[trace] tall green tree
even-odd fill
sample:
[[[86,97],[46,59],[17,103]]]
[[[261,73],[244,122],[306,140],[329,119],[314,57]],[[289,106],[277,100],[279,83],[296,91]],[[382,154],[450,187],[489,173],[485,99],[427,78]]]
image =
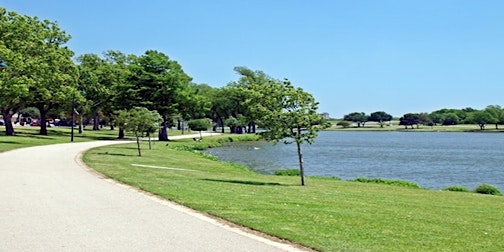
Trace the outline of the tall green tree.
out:
[[[108,112],[108,108],[112,106],[111,102],[115,93],[114,89],[118,82],[125,79],[125,72],[121,70],[111,57],[112,55],[116,55],[120,52],[108,51],[104,54],[105,58],[102,58],[95,54],[85,54],[78,57],[77,60],[79,63],[79,81],[78,90],[84,95],[87,100],[87,104],[92,114],[93,122],[93,130],[99,130],[100,128],[99,122],[100,122],[99,114],[101,113]]]
[[[0,8],[0,56],[9,66],[0,73],[0,108],[6,124],[6,135],[14,135],[14,129],[11,123],[12,115],[23,107],[30,106],[36,107],[40,110],[42,122],[45,122],[49,110],[62,104],[67,104],[76,87],[77,71],[72,59],[73,52],[64,45],[69,41],[70,36],[60,29],[57,23],[11,12],[7,12],[5,8]],[[46,123],[41,124],[40,134],[47,135]]]
[[[157,110],[163,118],[163,124],[159,131],[159,141],[168,141],[167,128],[173,115],[178,113],[178,99],[181,91],[189,85],[191,78],[183,71],[181,66],[175,60],[170,60],[168,56],[160,52],[152,50],[148,50],[144,55],[135,58],[129,66],[130,71],[130,75],[128,79],[124,90],[132,103],[138,106],[146,107],[151,110]]]
[[[261,122],[261,126],[266,130],[261,134],[267,141],[279,142],[281,141],[286,144],[296,143],[301,181],[301,185],[305,185],[303,153],[301,147],[303,143],[313,144],[319,130],[329,126],[317,111],[318,107],[318,103],[311,94],[293,86],[287,79],[280,81],[270,79],[265,83],[256,83],[252,81],[248,87],[250,95],[245,104],[253,111],[254,118]]]

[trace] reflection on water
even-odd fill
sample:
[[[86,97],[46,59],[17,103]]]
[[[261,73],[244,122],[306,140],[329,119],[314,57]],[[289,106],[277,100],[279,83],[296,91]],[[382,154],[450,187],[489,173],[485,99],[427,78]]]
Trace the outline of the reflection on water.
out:
[[[333,176],[345,179],[352,179],[358,177],[376,177],[411,181],[427,188],[440,189],[452,185],[458,185],[473,189],[478,185],[484,183],[491,184],[504,191],[504,134],[496,133],[458,133],[436,132],[354,132],[326,131],[321,133],[313,145],[304,144],[303,147],[306,175],[317,176]],[[275,145],[270,143],[262,142],[246,142],[242,143],[231,143],[219,148],[209,149],[207,153],[217,156],[222,160],[243,164],[261,173],[271,173],[275,170],[282,169],[298,168],[296,146],[279,143]]]

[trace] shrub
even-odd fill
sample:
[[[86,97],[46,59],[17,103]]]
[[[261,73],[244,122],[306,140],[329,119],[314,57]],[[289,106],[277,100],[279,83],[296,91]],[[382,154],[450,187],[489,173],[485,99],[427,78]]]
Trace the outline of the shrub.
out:
[[[450,186],[448,187],[443,189],[443,191],[447,191],[464,192],[470,192],[470,190],[464,187],[460,186]]]
[[[350,126],[351,124],[351,122],[347,121],[341,121],[336,124],[338,126],[343,126],[341,127],[346,128]]]
[[[366,183],[370,183],[383,184],[390,185],[399,186],[411,188],[419,188],[421,187],[416,184],[408,181],[396,180],[390,180],[378,178],[359,178],[350,181]]]
[[[300,176],[300,173],[298,169],[288,169],[284,170],[276,170],[274,171],[274,175],[281,176]]]
[[[473,191],[476,193],[484,194],[497,195],[502,196],[502,193],[495,187],[491,185],[485,184],[481,184]]]

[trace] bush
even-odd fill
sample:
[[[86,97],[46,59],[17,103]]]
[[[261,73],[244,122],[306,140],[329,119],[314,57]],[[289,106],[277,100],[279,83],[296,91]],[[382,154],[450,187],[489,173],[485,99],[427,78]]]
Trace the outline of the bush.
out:
[[[288,169],[284,170],[276,170],[274,171],[274,175],[281,176],[300,176],[300,171],[297,169]]]
[[[408,181],[396,180],[389,180],[378,178],[359,178],[350,181],[366,183],[370,183],[383,184],[390,185],[399,186],[411,188],[419,188],[421,187],[416,184]]]
[[[470,192],[470,190],[464,187],[460,186],[450,186],[448,187],[443,189],[443,191],[447,191],[464,192]]]
[[[491,185],[485,184],[481,184],[473,191],[476,193],[484,194],[497,195],[502,196],[502,193],[495,187]]]
[[[338,126],[343,126],[341,127],[346,128],[350,126],[351,124],[351,122],[347,121],[341,121],[336,124]]]

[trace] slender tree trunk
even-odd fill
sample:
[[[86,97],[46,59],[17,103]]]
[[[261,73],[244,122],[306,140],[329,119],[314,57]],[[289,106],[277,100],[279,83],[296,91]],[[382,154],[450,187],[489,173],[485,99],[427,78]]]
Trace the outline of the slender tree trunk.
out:
[[[301,181],[301,185],[304,186],[305,184],[304,169],[303,162],[304,164],[303,158],[303,154],[301,148],[301,143],[298,141],[296,141],[298,155],[299,161],[299,165]],[[302,130],[298,129],[298,135],[296,136],[300,136],[300,131]]]
[[[14,128],[12,122],[12,115],[9,111],[3,110],[2,113],[6,130],[6,136],[13,136],[15,133]]]
[[[149,150],[152,150],[151,139],[151,135],[152,134],[148,133],[147,132],[148,136]]]
[[[140,138],[137,134],[136,138],[138,153],[138,155],[141,156],[140,140]]]
[[[80,113],[79,116],[79,124],[78,133],[81,134],[83,133],[83,113]]]
[[[201,130],[199,131],[200,135],[200,139],[204,139],[202,137],[202,131]]]

